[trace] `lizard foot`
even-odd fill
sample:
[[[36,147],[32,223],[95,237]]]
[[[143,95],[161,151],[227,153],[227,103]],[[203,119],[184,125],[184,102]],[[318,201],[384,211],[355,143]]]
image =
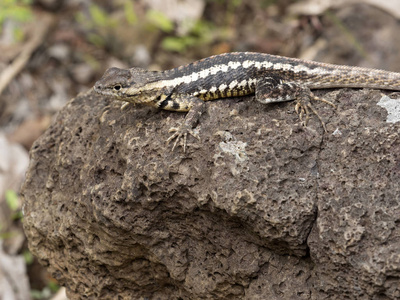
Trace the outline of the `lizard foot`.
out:
[[[319,120],[325,132],[327,132],[326,126],[325,123],[320,116],[318,112],[312,105],[310,101],[310,100],[319,101],[323,102],[330,105],[336,109],[336,105],[322,98],[316,96],[311,92],[310,92],[306,94],[304,93],[299,95],[299,96],[296,101],[295,110],[297,114],[298,114],[301,121],[303,122],[303,117],[305,114],[305,118],[304,123],[306,126],[310,117],[310,112],[316,116]]]
[[[179,127],[173,127],[169,129],[169,132],[175,132],[166,140],[167,144],[169,144],[172,140],[176,139],[172,148],[172,152],[174,150],[180,140],[183,138],[183,152],[186,152],[187,138],[188,133],[197,139],[200,140],[200,138],[197,133],[196,133],[192,130],[190,126],[184,124]]]

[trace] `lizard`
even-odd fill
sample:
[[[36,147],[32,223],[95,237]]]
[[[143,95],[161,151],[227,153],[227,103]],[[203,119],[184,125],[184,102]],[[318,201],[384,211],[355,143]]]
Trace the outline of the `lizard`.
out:
[[[348,88],[368,88],[390,90],[400,90],[400,73],[353,66],[331,64],[254,52],[232,52],[212,56],[175,68],[163,71],[151,71],[137,67],[129,69],[109,68],[95,84],[94,89],[97,93],[130,103],[139,103],[170,111],[187,112],[184,122],[178,127],[170,128],[169,132],[174,132],[167,140],[167,144],[176,138],[172,151],[176,146],[179,140],[183,139],[183,151],[186,152],[186,141],[188,133],[198,139],[200,138],[193,130],[204,110],[204,101],[248,95],[254,94],[257,101],[265,104],[270,103],[296,100],[295,109],[301,119],[306,116],[305,123],[307,123],[310,111],[317,116],[326,131],[325,124],[311,104],[310,100],[317,100],[325,102],[335,107],[333,103],[314,95],[311,90],[318,89],[350,87]]]

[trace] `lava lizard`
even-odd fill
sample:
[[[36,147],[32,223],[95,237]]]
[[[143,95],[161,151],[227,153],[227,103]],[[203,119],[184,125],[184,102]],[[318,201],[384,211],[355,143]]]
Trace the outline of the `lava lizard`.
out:
[[[109,68],[100,80],[95,83],[94,90],[98,93],[111,96],[116,99],[132,103],[140,103],[162,109],[173,111],[188,112],[184,122],[180,127],[169,129],[173,134],[167,139],[167,143],[176,138],[173,149],[183,136],[183,148],[185,152],[187,134],[200,138],[192,131],[204,109],[204,101],[217,99],[255,94],[256,100],[262,103],[268,103],[288,101],[298,99],[295,108],[301,119],[304,114],[308,120],[309,108],[320,120],[325,130],[325,126],[318,114],[310,104],[310,100],[320,100],[332,105],[329,101],[316,97],[310,90],[316,89],[344,87],[359,88],[370,88],[390,90],[400,90],[400,73],[390,72],[381,70],[323,63],[260,53],[246,52],[234,52],[209,57],[189,64],[165,71],[151,71],[136,67],[129,69]]]

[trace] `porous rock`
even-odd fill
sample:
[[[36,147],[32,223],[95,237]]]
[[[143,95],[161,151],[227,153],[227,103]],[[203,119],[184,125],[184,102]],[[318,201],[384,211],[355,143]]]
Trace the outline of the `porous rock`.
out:
[[[32,148],[30,166],[23,189],[25,218],[24,225],[31,250],[67,290],[70,299],[226,299],[400,299],[400,293],[400,152],[399,125],[385,123],[386,110],[376,105],[381,95],[379,91],[357,90],[320,91],[319,94],[339,105],[336,111],[324,103],[314,104],[327,124],[328,132],[324,132],[316,117],[312,117],[307,127],[302,126],[290,103],[262,105],[250,97],[209,102],[197,130],[201,141],[189,136],[186,154],[179,146],[173,151],[165,142],[169,135],[168,129],[182,123],[184,114],[131,105],[121,110],[121,102],[88,92],[70,101],[58,115],[51,126]]]

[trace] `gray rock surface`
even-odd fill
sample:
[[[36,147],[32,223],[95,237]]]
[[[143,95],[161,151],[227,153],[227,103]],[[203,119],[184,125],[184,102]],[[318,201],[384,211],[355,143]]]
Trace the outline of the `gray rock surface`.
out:
[[[201,141],[190,138],[186,154],[178,147],[174,152],[164,143],[169,135],[168,130],[183,121],[183,114],[130,105],[121,112],[121,103],[89,92],[74,99],[60,112],[52,125],[31,149],[31,163],[23,189],[25,218],[24,225],[31,250],[67,290],[71,299],[135,299],[139,298],[166,299],[400,299],[400,126],[386,123],[386,110],[376,104],[381,97],[380,91],[343,89],[316,93],[338,104],[337,112],[321,102],[314,105],[327,123],[328,133],[324,133],[316,118],[312,117],[307,128],[301,125],[291,103],[262,105],[250,97],[209,102],[198,128]]]

